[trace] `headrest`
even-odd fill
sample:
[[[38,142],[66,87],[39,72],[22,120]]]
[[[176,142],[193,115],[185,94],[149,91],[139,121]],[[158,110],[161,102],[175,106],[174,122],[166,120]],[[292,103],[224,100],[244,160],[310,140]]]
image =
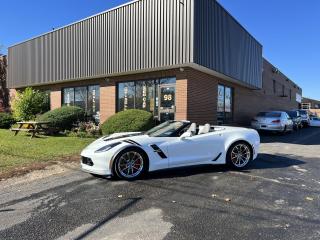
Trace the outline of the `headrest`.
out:
[[[192,123],[187,131],[190,132],[195,133],[196,131],[196,123]]]

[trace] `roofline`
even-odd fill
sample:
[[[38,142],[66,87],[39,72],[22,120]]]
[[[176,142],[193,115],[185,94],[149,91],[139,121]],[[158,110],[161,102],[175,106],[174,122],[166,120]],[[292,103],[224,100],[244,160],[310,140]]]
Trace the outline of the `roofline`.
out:
[[[300,90],[302,90],[301,86],[300,86],[295,82],[292,80],[286,75],[280,70],[282,69],[279,69],[280,73],[290,81],[298,87],[299,87]],[[273,64],[267,59],[264,57],[263,56],[263,61],[265,61],[274,67],[278,69],[278,67]]]
[[[219,1],[214,0],[233,20],[249,35],[250,36],[262,47],[263,47],[263,44],[260,43],[246,28],[231,14],[223,5],[218,2]]]
[[[90,16],[71,23],[58,28],[51,31],[46,32],[27,39],[20,42],[14,44],[8,47],[8,49],[13,47],[27,42],[46,35],[60,30],[79,23],[90,19],[103,14],[114,11],[123,7],[133,4],[133,3],[141,1],[142,0],[133,0],[128,2],[104,11]],[[262,47],[264,46],[246,29],[231,13],[218,2],[219,1],[214,0],[236,23],[250,36]]]
[[[79,23],[90,19],[103,14],[114,11],[123,7],[133,4],[133,3],[141,1],[142,0],[133,0],[126,3],[120,5],[95,14],[77,21],[71,23],[58,28],[51,31],[46,32],[42,34],[37,35],[28,39],[14,44],[8,47],[8,49],[16,46],[30,41],[35,39],[49,34],[60,30],[68,27]]]

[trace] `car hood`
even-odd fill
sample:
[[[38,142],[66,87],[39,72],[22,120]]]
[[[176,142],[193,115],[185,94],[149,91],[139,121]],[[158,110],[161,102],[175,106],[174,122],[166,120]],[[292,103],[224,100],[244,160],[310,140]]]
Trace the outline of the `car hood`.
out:
[[[140,132],[126,132],[122,133],[117,133],[102,137],[93,142],[85,148],[86,150],[89,149],[98,149],[105,146],[113,143],[120,142],[131,137],[136,136],[141,136],[142,133]],[[143,135],[146,136],[148,135]]]
[[[177,138],[171,137],[151,137],[140,132],[128,132],[124,133],[118,133],[103,137],[95,141],[85,148],[85,150],[96,150],[108,145],[119,142],[123,142],[123,144],[127,144],[138,145],[144,147],[151,144],[160,144],[164,142],[174,141]]]

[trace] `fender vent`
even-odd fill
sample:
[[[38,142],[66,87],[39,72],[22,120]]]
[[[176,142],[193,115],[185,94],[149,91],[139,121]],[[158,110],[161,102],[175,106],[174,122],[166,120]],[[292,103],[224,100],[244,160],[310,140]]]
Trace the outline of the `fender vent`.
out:
[[[154,152],[158,153],[158,154],[161,158],[166,159],[167,157],[163,152],[156,144],[151,144],[153,145],[149,145],[153,148]]]

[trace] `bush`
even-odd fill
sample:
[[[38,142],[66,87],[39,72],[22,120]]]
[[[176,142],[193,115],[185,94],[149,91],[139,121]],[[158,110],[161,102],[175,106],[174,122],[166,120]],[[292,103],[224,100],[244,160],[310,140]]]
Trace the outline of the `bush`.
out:
[[[60,131],[67,130],[71,130],[74,126],[72,125],[80,121],[83,121],[85,117],[85,113],[83,109],[79,107],[67,106],[65,106],[48,112],[42,115],[37,118],[37,121],[48,122],[50,122],[49,126]]]
[[[38,91],[31,88],[27,88],[22,92],[17,92],[17,94],[14,100],[13,99],[12,109],[14,118],[18,121],[24,120],[25,121],[31,120],[35,119],[38,114],[42,114],[50,109],[49,102],[49,97],[47,93]]]
[[[77,126],[78,127],[73,128],[72,131],[66,131],[66,134],[67,136],[85,138],[97,138],[101,136],[102,134],[100,126],[98,126],[93,122],[79,122]]]
[[[111,134],[117,132],[137,132],[144,131],[148,130],[153,127],[153,115],[149,112],[148,112],[141,110],[127,110],[118,113],[109,118],[106,122],[103,123],[101,127],[103,134]]]
[[[16,122],[12,115],[8,113],[0,113],[0,129],[9,129],[11,126],[12,125]]]

